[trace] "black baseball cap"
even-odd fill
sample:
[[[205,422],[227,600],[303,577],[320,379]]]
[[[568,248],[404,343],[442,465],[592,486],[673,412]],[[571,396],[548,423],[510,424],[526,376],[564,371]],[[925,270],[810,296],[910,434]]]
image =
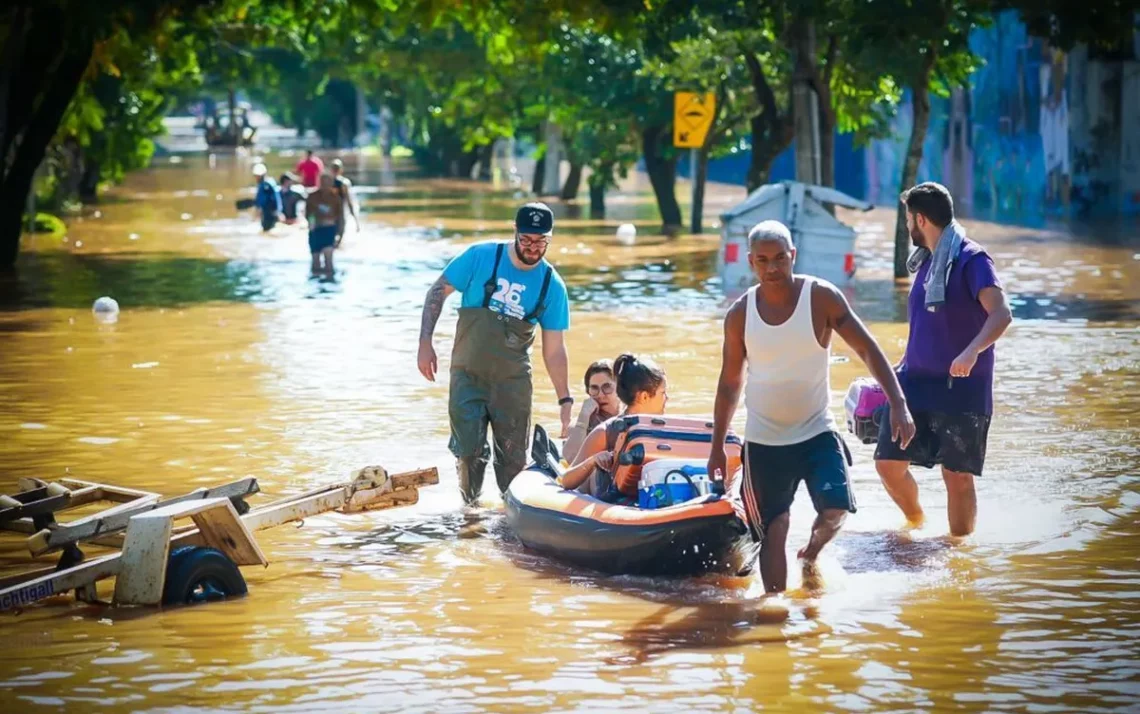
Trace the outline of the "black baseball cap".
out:
[[[518,210],[515,221],[516,229],[520,234],[532,234],[550,235],[553,230],[554,215],[549,206],[541,202],[532,202],[524,205]]]

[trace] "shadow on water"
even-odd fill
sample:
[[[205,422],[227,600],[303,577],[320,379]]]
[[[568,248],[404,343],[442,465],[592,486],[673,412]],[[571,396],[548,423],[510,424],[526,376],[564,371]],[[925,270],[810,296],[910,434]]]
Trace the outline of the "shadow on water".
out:
[[[895,530],[843,533],[837,540],[839,561],[845,572],[853,575],[871,573],[901,572],[910,573],[929,573],[942,567],[940,561],[949,555],[957,545],[950,537],[916,538],[906,532]]]
[[[609,659],[608,664],[640,663],[676,649],[723,649],[751,644],[778,643],[821,634],[825,626],[798,615],[792,619],[787,604],[767,597],[757,599],[746,596],[751,579],[714,576],[677,579],[608,575],[572,566],[526,549],[511,532],[501,511],[494,509],[480,509],[444,514],[430,521],[404,524],[388,524],[368,532],[339,538],[336,546],[354,552],[354,564],[389,565],[422,555],[428,546],[458,540],[485,539],[514,566],[543,578],[581,587],[584,593],[599,589],[624,597],[633,597],[658,605],[649,616],[640,618],[620,634],[624,652]]]
[[[170,307],[215,301],[246,302],[268,299],[256,266],[249,263],[188,257],[175,254],[144,254],[118,253],[113,255],[79,254],[58,251],[26,254],[22,259],[18,271],[0,278],[0,312],[42,307],[89,308],[95,296],[113,294],[122,306],[143,307]]]
[[[821,625],[802,632],[788,632],[784,626],[788,619],[788,611],[781,607],[765,606],[762,599],[703,603],[694,606],[664,605],[640,620],[622,634],[621,643],[630,650],[627,654],[612,656],[606,659],[607,664],[616,665],[641,664],[674,650],[720,650],[748,645],[770,644],[785,645],[790,641],[824,634]],[[679,619],[669,617],[681,613]]]

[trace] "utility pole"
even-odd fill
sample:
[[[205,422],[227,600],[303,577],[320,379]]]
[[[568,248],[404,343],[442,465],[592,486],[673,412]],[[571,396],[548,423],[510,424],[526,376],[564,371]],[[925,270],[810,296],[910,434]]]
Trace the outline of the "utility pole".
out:
[[[793,120],[794,128],[796,181],[809,184],[819,184],[821,180],[821,157],[819,133],[819,114],[818,97],[810,81],[810,66],[815,61],[816,43],[814,22],[803,18],[796,18],[794,25]]]

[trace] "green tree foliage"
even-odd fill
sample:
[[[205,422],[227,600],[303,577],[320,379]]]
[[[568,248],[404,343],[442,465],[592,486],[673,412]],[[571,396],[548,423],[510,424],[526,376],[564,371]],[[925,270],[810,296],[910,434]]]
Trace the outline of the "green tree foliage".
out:
[[[866,66],[880,69],[883,74],[892,76],[896,83],[911,89],[913,124],[900,182],[901,189],[911,186],[916,180],[930,116],[930,93],[948,97],[950,89],[963,85],[979,61],[969,48],[968,39],[971,31],[989,23],[991,4],[982,0],[876,0],[859,13],[860,31],[852,39],[852,49]],[[897,213],[895,237],[894,273],[896,278],[907,277],[906,261],[910,243],[905,223],[905,212],[901,207]]]
[[[53,145],[52,158],[57,170],[57,186],[64,186],[64,194],[76,193],[85,201],[95,200],[98,185],[103,182],[120,180],[127,171],[147,166],[155,149],[153,138],[162,132],[162,118],[181,94],[196,86],[199,76],[196,54],[188,37],[177,33],[175,21],[169,19],[148,36],[133,39],[123,28],[97,46],[86,76],[64,114]]]
[[[89,71],[98,48],[124,33],[132,40],[147,37],[169,19],[212,3],[192,0],[129,0],[108,4],[87,2],[80,0],[18,0],[0,5],[0,169],[0,267],[14,264],[18,249],[23,208],[35,174]],[[76,113],[92,119],[96,113],[90,106]],[[127,106],[126,116],[133,116]]]
[[[929,115],[928,92],[943,93],[962,83],[975,66],[966,38],[994,9],[1017,8],[1032,30],[1064,49],[1085,41],[1105,52],[1125,52],[1137,24],[1134,3],[1118,0],[1082,5],[1056,0],[772,0],[551,0],[538,7],[523,0],[292,0],[275,4],[253,0],[125,0],[107,5],[78,0],[18,0],[0,8],[0,97],[0,265],[14,261],[23,199],[46,150],[55,192],[93,197],[97,186],[149,161],[162,116],[172,102],[202,91],[232,106],[238,90],[247,93],[282,123],[318,131],[326,142],[336,142],[355,127],[356,91],[389,110],[409,130],[423,164],[441,172],[464,175],[488,163],[491,146],[500,137],[532,139],[542,148],[544,123],[559,125],[573,170],[563,194],[571,198],[585,175],[594,213],[603,213],[605,192],[643,157],[666,231],[679,229],[682,219],[674,188],[679,151],[672,146],[672,94],[679,90],[715,93],[717,114],[695,168],[701,178],[709,159],[749,150],[748,190],[767,182],[774,159],[792,144],[807,86],[819,105],[821,182],[833,185],[833,131],[855,132],[863,140],[883,133],[905,89],[910,89],[915,122],[901,183],[914,182]],[[896,271],[905,257],[906,232],[900,232]],[[699,191],[692,224],[700,229],[701,203]]]

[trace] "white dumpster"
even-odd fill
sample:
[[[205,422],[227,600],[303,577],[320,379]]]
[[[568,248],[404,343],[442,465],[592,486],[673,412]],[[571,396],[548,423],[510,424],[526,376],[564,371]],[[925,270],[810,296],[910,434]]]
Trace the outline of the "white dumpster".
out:
[[[722,240],[718,254],[717,269],[726,293],[739,293],[749,288],[755,280],[748,262],[748,234],[751,228],[763,220],[779,220],[790,229],[797,252],[795,272],[813,275],[838,285],[846,284],[855,273],[854,244],[856,231],[834,218],[823,206],[828,204],[867,211],[873,206],[831,188],[790,181],[784,181],[759,187],[741,203],[722,215]]]

